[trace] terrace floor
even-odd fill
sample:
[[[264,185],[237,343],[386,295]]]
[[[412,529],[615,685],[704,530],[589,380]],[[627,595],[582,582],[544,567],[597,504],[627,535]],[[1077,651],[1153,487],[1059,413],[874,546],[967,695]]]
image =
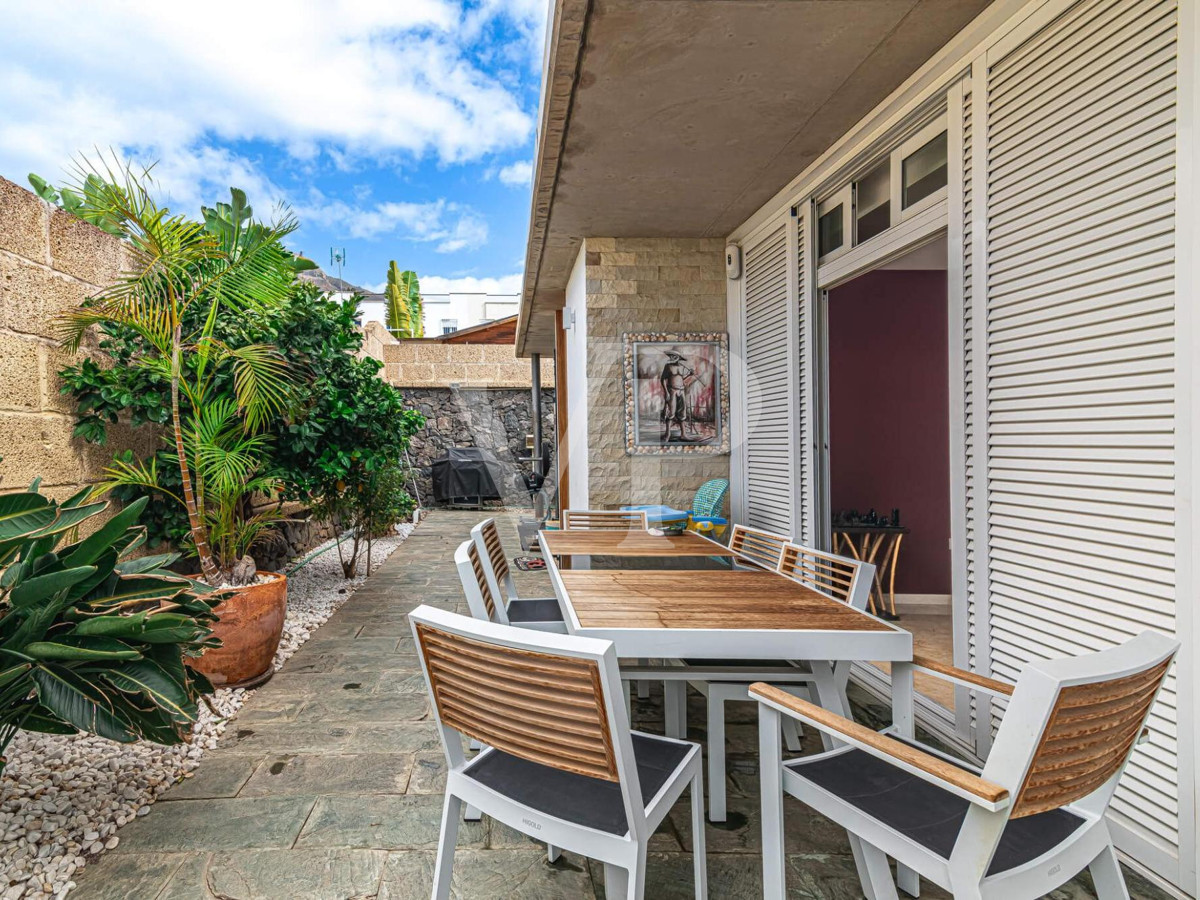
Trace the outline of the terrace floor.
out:
[[[452,556],[482,513],[434,511],[368,582],[250,699],[194,775],[120,832],[121,844],[82,871],[73,899],[214,900],[374,898],[392,900],[428,898],[442,806],[443,757],[432,721],[406,615],[421,602],[466,613]],[[460,829],[454,881],[456,898],[587,899],[604,897],[602,868],[568,852],[550,866],[540,845],[487,819]],[[710,895],[716,899],[761,897],[755,711],[750,704],[730,704],[729,823],[706,830]],[[846,836],[796,801],[787,800],[788,893],[792,898],[861,898]],[[673,811],[651,843],[646,896],[658,900],[692,897],[689,814],[685,804]],[[648,731],[662,728],[658,694],[636,706],[635,717]],[[524,593],[551,593],[544,573],[516,573]],[[517,550],[516,514],[501,515],[505,546]],[[1166,896],[1128,873],[1131,894],[1139,899]],[[690,709],[691,739],[704,739],[702,706]],[[1057,900],[1092,897],[1082,882],[1054,893]],[[935,887],[923,885],[923,898],[947,897]]]

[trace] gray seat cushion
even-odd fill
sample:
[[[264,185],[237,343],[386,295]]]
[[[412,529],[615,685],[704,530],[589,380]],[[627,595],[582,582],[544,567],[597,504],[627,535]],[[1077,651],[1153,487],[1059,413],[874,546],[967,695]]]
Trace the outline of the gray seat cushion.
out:
[[[968,810],[968,801],[861,750],[852,749],[843,753],[810,761],[798,759],[785,764],[790,770],[913,840],[943,858],[948,859]],[[1083,818],[1067,810],[1062,809],[1009,820],[988,872],[992,875],[1020,866],[1058,845],[1085,822]]]
[[[520,599],[511,601],[506,608],[510,623],[514,624],[536,622],[562,622],[563,618],[560,606],[556,598]]]
[[[464,771],[467,776],[523,805],[552,816],[616,835],[624,835],[629,830],[618,783],[575,774],[527,760],[496,750],[484,754]],[[643,803],[649,803],[680,765],[692,745],[634,733],[632,739]]]

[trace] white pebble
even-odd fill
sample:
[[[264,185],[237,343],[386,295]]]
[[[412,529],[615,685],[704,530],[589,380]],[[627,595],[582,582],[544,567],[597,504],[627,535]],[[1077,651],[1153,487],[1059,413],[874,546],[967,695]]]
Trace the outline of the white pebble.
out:
[[[222,719],[202,705],[189,745],[165,748],[151,743],[118,744],[90,735],[60,736],[20,732],[9,747],[10,764],[0,779],[0,900],[24,900],[51,895],[61,900],[76,886],[71,877],[86,866],[88,858],[119,846],[118,826],[148,813],[157,797],[183,778],[190,777],[205,751],[216,747],[228,721],[253,692],[225,689],[209,698]],[[288,607],[283,636],[274,664],[277,670],[350,595],[366,576],[344,580],[334,551],[320,555],[289,578]],[[377,568],[407,537],[413,526],[403,525],[396,536],[376,541],[372,568]]]

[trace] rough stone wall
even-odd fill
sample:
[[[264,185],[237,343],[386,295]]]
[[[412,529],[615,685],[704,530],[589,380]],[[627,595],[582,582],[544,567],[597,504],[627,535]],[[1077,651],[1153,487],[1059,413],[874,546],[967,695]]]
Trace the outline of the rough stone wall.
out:
[[[59,370],[78,359],[60,349],[52,331],[54,316],[74,306],[117,277],[123,266],[126,251],[118,239],[67,213],[57,210],[16,184],[0,178],[0,458],[0,493],[23,489],[40,475],[45,492],[61,500],[97,478],[117,450],[132,446],[140,455],[152,449],[154,437],[147,428],[139,435],[120,427],[111,428],[108,446],[92,446],[70,436],[74,425],[71,402],[60,395]],[[103,360],[92,342],[82,352]]]
[[[588,358],[589,505],[595,508],[613,508],[628,504],[663,504],[688,509],[695,491],[704,480],[729,476],[730,456],[630,456],[626,454],[623,382],[623,334],[627,332],[727,332],[726,282],[723,239],[634,238],[586,238],[585,252]]]
[[[474,446],[492,450],[505,469],[504,483],[500,487],[506,505],[528,506],[528,495],[517,491],[514,481],[515,473],[529,470],[529,463],[518,462],[518,457],[527,456],[526,435],[532,434],[532,399],[529,389],[411,388],[401,389],[408,404],[423,413],[428,421],[426,429],[414,436],[410,450],[423,505],[433,506],[431,463],[445,453],[446,448]],[[553,444],[556,420],[554,390],[550,389],[542,392],[543,439]],[[553,461],[545,489],[552,500],[556,491]]]
[[[529,388],[531,384],[530,360],[515,357],[513,345],[491,344],[453,344],[432,340],[396,340],[377,321],[366,325],[363,354],[373,356],[385,363],[381,375],[390,383],[400,388],[417,387],[445,388],[454,383],[467,387],[506,388]],[[542,361],[542,383],[544,387],[554,387],[554,359],[548,358]]]

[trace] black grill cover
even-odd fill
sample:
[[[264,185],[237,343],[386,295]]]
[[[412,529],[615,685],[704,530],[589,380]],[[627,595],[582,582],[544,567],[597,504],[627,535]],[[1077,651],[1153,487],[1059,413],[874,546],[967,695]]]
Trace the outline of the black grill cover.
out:
[[[492,452],[482,447],[448,448],[446,455],[432,463],[432,478],[435,500],[448,501],[465,498],[491,500],[501,499],[499,488],[504,476],[503,468]]]

